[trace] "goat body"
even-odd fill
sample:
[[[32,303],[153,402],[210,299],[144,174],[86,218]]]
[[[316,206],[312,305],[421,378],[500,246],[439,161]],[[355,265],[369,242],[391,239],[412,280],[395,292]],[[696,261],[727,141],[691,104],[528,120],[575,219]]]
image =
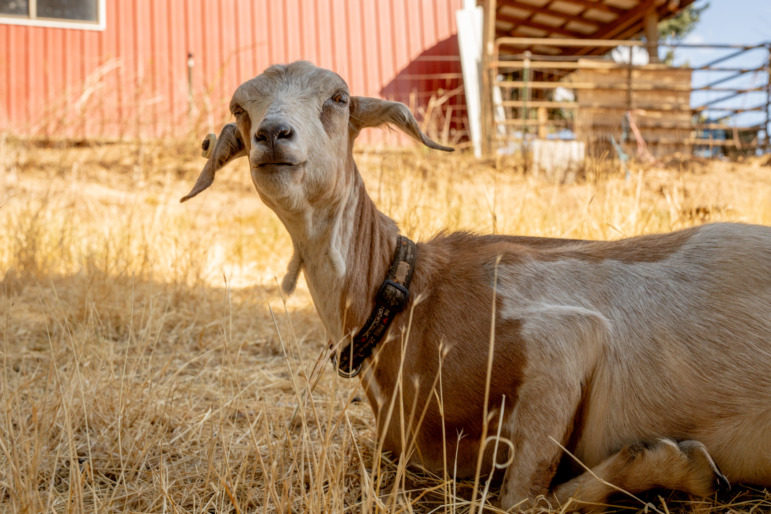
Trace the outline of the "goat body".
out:
[[[398,315],[374,355],[366,361],[360,378],[376,418],[383,448],[432,470],[457,469],[457,478],[492,469],[492,444],[483,444],[490,434],[497,434],[510,443],[499,446],[497,463],[507,461],[501,498],[505,508],[551,491],[558,501],[602,502],[612,490],[593,475],[633,493],[661,486],[706,496],[727,479],[771,487],[771,228],[737,224],[713,224],[672,233],[607,242],[453,233],[419,244],[407,311]],[[294,252],[282,287],[290,293],[302,270],[317,310],[333,342],[345,341],[365,322],[394,252],[398,231],[395,223],[375,208],[352,157],[352,145],[361,128],[390,124],[434,149],[451,150],[427,139],[404,104],[351,96],[340,76],[304,62],[271,67],[236,90],[230,106],[237,123],[226,125],[196,185],[183,202],[210,186],[218,169],[236,157],[249,156],[252,180],[261,199],[274,210],[291,235]],[[560,485],[553,482],[565,448],[593,470]]]

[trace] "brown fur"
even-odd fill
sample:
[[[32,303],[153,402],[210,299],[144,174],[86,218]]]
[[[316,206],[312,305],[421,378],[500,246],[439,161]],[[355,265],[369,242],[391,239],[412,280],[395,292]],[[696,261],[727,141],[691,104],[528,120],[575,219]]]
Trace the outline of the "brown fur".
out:
[[[565,446],[602,478],[634,492],[660,486],[708,495],[722,478],[712,457],[729,479],[771,486],[771,351],[771,229],[744,225],[711,225],[672,233],[607,242],[445,233],[419,244],[409,301],[359,375],[375,415],[383,448],[435,471],[457,469],[457,476],[473,476],[484,437],[499,433],[509,444],[502,444],[498,463],[512,457],[505,474],[501,497],[506,508],[549,491]],[[345,342],[366,320],[394,252],[398,229],[371,201],[352,157],[353,142],[362,128],[389,123],[432,148],[448,150],[425,137],[404,104],[350,96],[345,82],[336,74],[301,62],[273,67],[238,88],[231,103],[238,130],[226,127],[200,178],[185,201],[210,186],[219,167],[239,155],[249,155],[252,180],[261,199],[275,211],[291,235],[294,252],[283,285],[291,292],[302,269],[317,310],[334,344]],[[574,496],[590,502],[602,501],[614,490],[586,472],[553,491],[561,503]],[[269,144],[257,132],[279,122],[293,129]],[[492,470],[491,444],[482,458],[482,471]],[[495,345],[488,390],[487,368],[491,340]]]

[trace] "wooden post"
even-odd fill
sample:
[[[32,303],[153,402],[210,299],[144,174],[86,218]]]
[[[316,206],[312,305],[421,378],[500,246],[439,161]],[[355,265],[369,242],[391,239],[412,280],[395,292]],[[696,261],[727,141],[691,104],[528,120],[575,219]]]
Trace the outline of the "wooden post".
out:
[[[188,52],[187,66],[188,70],[187,79],[188,77],[188,117],[190,122],[192,122],[193,104],[194,93],[193,92],[193,77],[194,57],[192,53]]]
[[[767,67],[766,71],[767,75],[766,80],[767,80],[766,89],[766,104],[765,109],[766,113],[765,134],[764,151],[767,153],[771,152],[771,138],[769,134],[769,128],[771,125],[771,44],[769,44],[767,48],[768,53],[767,58]]]
[[[538,107],[537,112],[538,126],[538,130],[537,134],[539,139],[546,139],[548,134],[548,126],[547,128],[548,120],[548,115],[546,107]]]
[[[529,114],[528,103],[530,92],[529,84],[530,78],[530,65],[531,51],[525,51],[524,54],[523,83],[523,87],[521,90],[521,95],[522,107],[521,111],[522,119],[522,150],[524,156],[527,152],[527,141]]]
[[[495,36],[496,0],[483,0],[484,12],[482,54],[482,83],[481,106],[481,148],[483,157],[489,157],[493,151],[493,140],[496,130],[493,113],[493,97],[494,77],[491,62],[493,57]]]
[[[626,97],[626,110],[630,112],[633,108],[633,92],[632,87],[633,65],[633,47],[628,46],[629,52],[627,64],[627,70]]]
[[[649,7],[644,16],[644,31],[646,39],[646,45],[649,56],[650,63],[658,63],[660,62],[658,54],[658,14],[656,10],[655,2],[651,0]]]

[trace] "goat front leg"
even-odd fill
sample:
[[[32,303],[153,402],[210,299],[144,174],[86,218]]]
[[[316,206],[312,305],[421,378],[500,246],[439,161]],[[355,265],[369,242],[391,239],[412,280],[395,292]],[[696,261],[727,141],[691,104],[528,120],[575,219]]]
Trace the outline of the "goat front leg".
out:
[[[531,380],[520,388],[517,404],[511,413],[506,427],[514,449],[510,465],[506,468],[501,491],[501,505],[505,510],[514,507],[525,509],[530,507],[530,501],[547,494],[562,456],[562,450],[555,440],[564,444],[569,437],[573,416],[580,403],[580,384],[572,384],[565,382],[555,382],[545,377],[541,380]]]
[[[572,434],[574,418],[580,407],[584,388],[599,355],[608,332],[608,321],[598,312],[583,308],[559,305],[540,305],[535,308],[528,308],[514,312],[525,320],[519,334],[525,344],[528,363],[524,370],[523,380],[517,392],[517,402],[508,419],[505,434],[512,440],[514,452],[505,473],[501,494],[501,505],[507,509],[512,507],[527,508],[526,502],[548,493],[562,455],[562,448],[555,441],[564,445]]]
[[[580,509],[588,511],[602,511],[610,495],[622,491],[633,494],[657,488],[663,488],[681,491],[698,496],[709,496],[719,489],[730,488],[729,484],[716,465],[704,445],[696,441],[682,441],[678,443],[668,439],[660,439],[652,443],[635,443],[626,446],[591,470],[557,487],[554,493],[556,500],[563,505],[570,501],[577,502]]]

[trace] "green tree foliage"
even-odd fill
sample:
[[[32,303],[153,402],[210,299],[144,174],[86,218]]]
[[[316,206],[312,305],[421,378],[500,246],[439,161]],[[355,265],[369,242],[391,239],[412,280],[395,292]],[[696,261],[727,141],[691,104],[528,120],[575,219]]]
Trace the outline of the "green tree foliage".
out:
[[[672,17],[660,22],[658,25],[659,38],[664,41],[675,43],[682,41],[696,26],[702,14],[710,5],[707,1],[701,6],[690,5]],[[664,57],[663,62],[670,65],[674,62],[674,48],[669,48]]]
[[[690,5],[672,17],[660,22],[658,26],[659,35],[660,39],[672,42],[678,42],[685,38],[695,27],[704,11],[711,5],[707,2],[700,6]]]

